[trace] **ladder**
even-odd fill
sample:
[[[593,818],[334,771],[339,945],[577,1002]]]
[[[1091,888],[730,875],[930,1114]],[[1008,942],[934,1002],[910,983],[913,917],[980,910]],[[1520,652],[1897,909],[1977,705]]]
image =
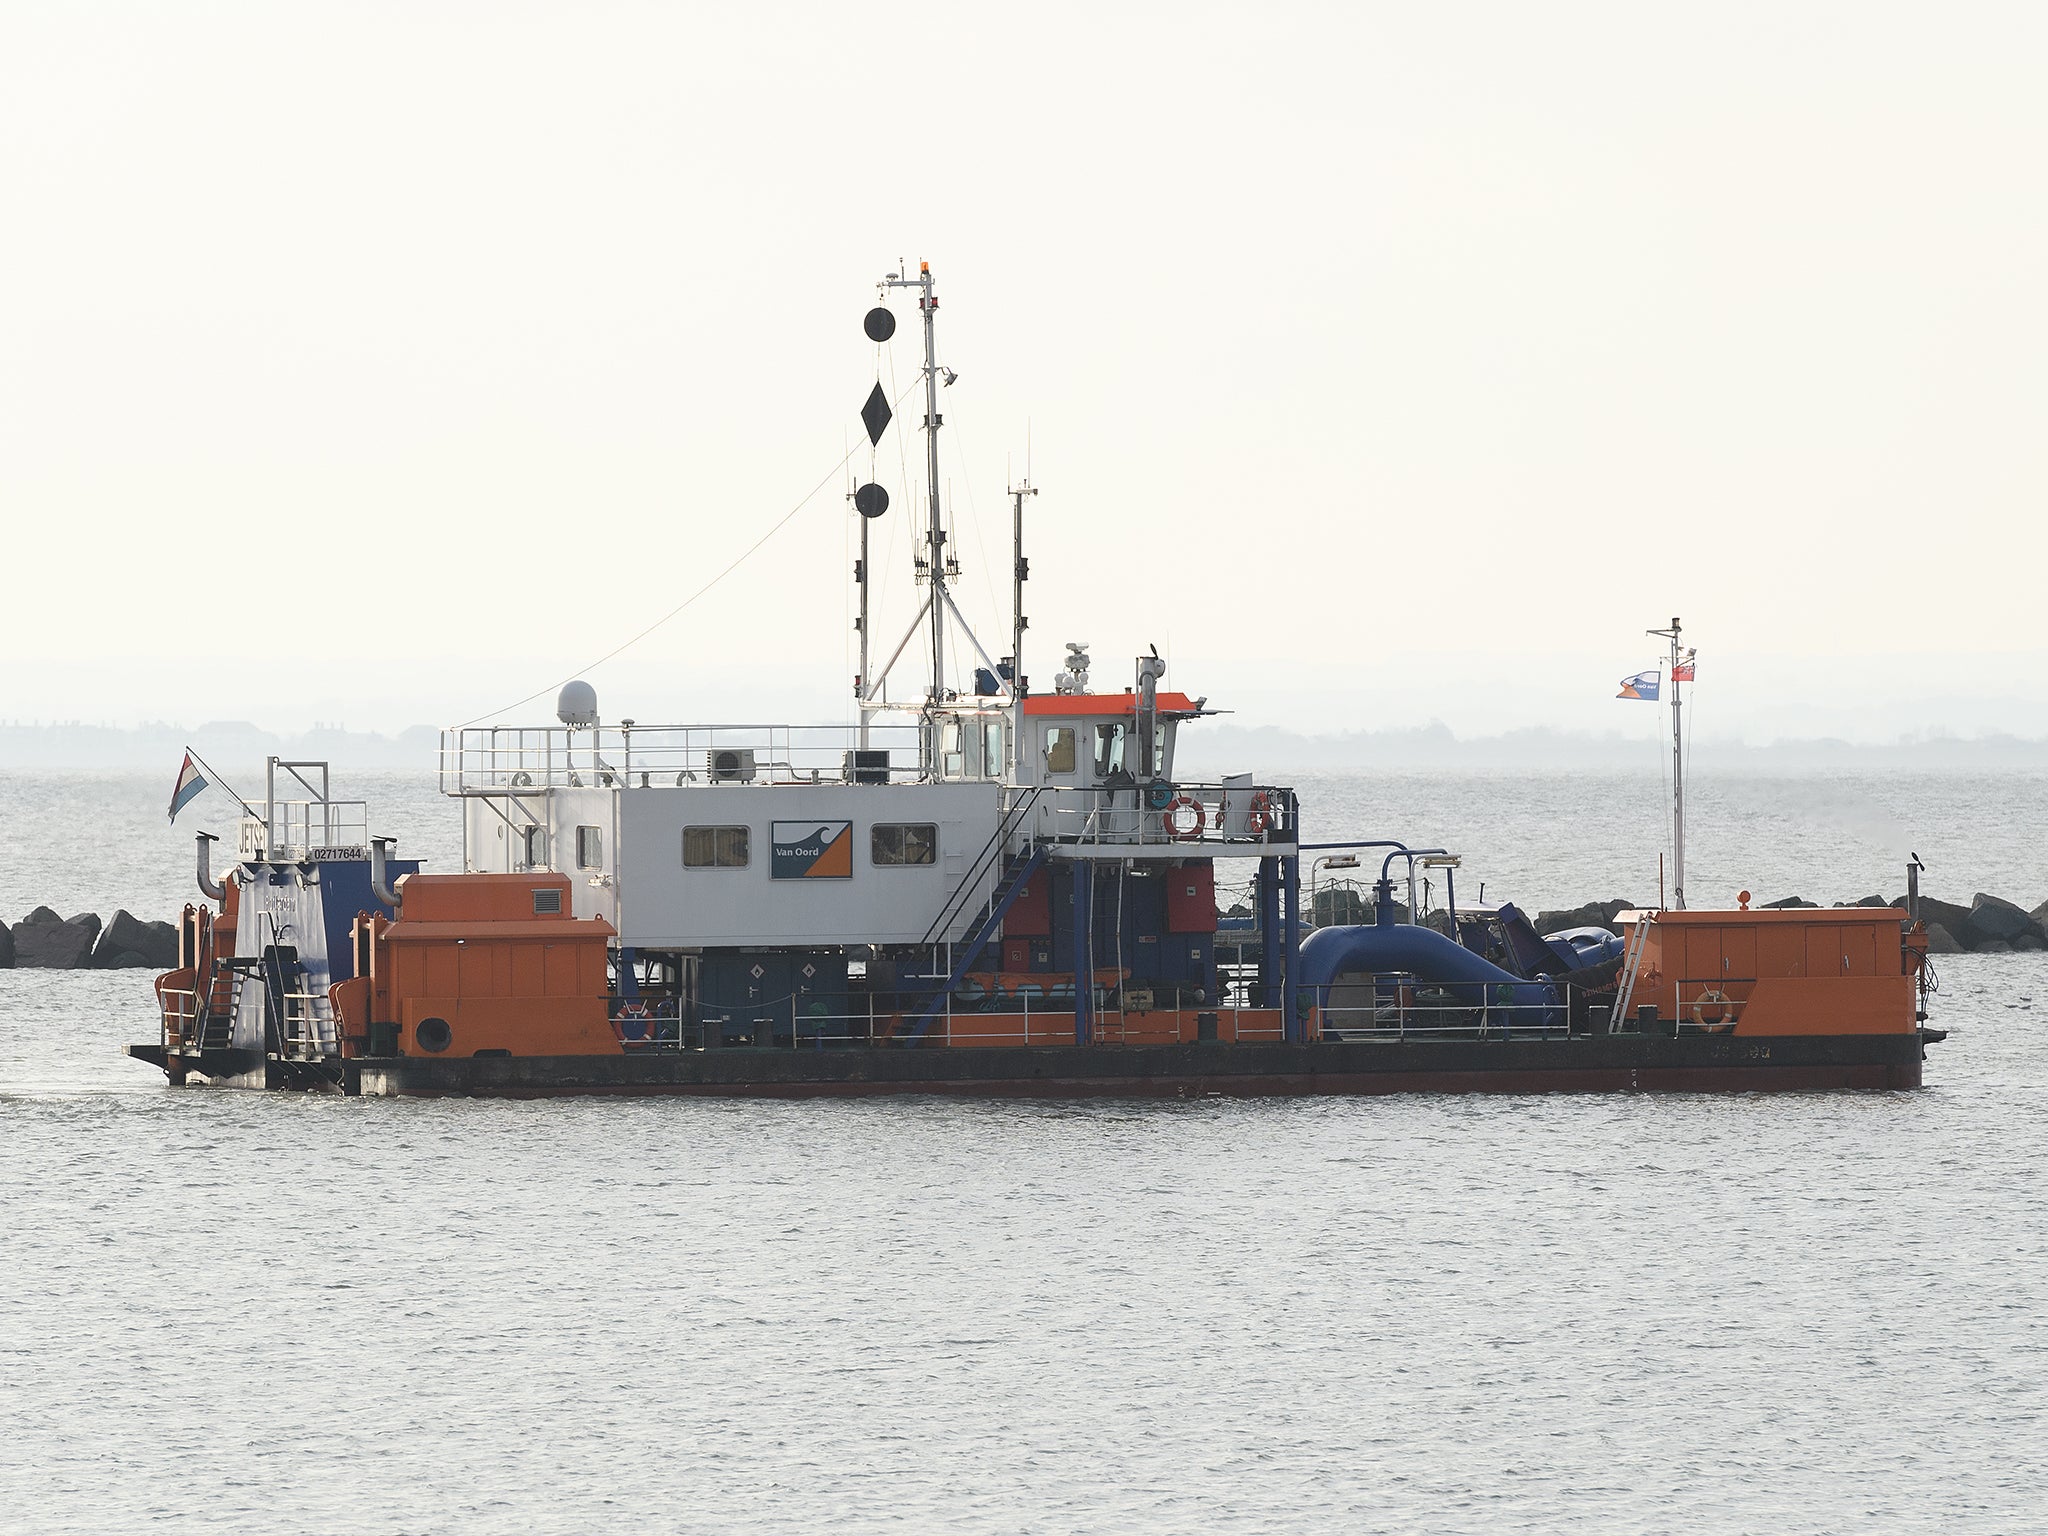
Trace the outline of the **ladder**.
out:
[[[227,1008],[224,1013],[217,1014],[212,1011],[213,990],[210,986],[202,1023],[199,1044],[201,1051],[224,1050],[232,1048],[234,1027],[239,1015],[241,999],[246,973],[238,969],[228,972],[231,978]]]
[[[1614,1006],[1614,1014],[1609,1023],[1610,1031],[1622,1029],[1627,1019],[1651,921],[1648,914],[1639,913],[1627,946]]]

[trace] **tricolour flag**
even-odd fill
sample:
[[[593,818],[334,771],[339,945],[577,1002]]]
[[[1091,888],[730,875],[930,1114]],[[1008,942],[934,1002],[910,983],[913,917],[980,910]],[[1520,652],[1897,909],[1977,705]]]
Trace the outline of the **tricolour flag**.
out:
[[[196,765],[189,750],[185,756],[171,799],[169,809],[170,820],[174,824],[176,815],[205,789],[209,786],[209,782]]]
[[[1617,697],[1624,699],[1655,701],[1659,699],[1661,672],[1653,669],[1622,680],[1621,689]]]

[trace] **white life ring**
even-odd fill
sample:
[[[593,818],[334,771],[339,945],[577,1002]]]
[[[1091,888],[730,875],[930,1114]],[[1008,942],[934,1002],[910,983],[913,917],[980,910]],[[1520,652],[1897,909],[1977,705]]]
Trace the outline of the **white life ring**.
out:
[[[1206,813],[1199,801],[1184,793],[1176,797],[1161,810],[1162,824],[1166,835],[1170,840],[1183,841],[1199,839],[1206,826]]]
[[[1693,1024],[1705,1029],[1719,1029],[1728,1027],[1734,1022],[1733,1001],[1728,995],[1716,988],[1709,987],[1701,992],[1691,1005],[1691,1016]],[[1710,1008],[1713,1016],[1709,1018],[1705,1015]]]

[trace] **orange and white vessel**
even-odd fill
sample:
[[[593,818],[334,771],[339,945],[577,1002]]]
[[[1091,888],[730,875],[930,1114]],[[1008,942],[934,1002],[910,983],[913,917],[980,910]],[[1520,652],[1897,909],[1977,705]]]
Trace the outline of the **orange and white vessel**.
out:
[[[1178,771],[1179,733],[1212,713],[1205,698],[1164,688],[1164,662],[1138,654],[1126,687],[1096,688],[1088,647],[1070,643],[1051,689],[1034,692],[1023,669],[1026,483],[1014,487],[1010,635],[1000,657],[981,644],[956,601],[938,469],[940,364],[932,273],[888,275],[881,292],[911,294],[922,326],[925,484],[913,565],[917,602],[893,651],[870,650],[869,531],[890,502],[878,483],[855,487],[859,668],[849,724],[607,724],[586,683],[562,688],[554,722],[467,727],[444,733],[440,781],[462,822],[463,870],[432,874],[397,859],[361,804],[331,798],[326,765],[272,761],[263,800],[241,802],[235,866],[215,881],[205,834],[178,967],[158,980],[161,1035],[129,1051],[185,1081],[382,1094],[1138,1094],[1914,1087],[1921,1080],[1926,990],[1923,939],[1910,912],[1893,909],[1700,912],[1674,908],[1634,914],[1614,930],[1540,935],[1515,908],[1456,901],[1458,854],[1388,838],[1311,842],[1296,790],[1246,774],[1201,779]],[[1379,857],[1379,877],[1335,903],[1320,877]],[[860,416],[874,447],[895,415],[877,384]],[[894,335],[894,313],[881,303],[863,321],[879,348]],[[1445,882],[1438,910],[1416,895],[1417,872]],[[894,680],[906,655],[926,662],[915,685]]]

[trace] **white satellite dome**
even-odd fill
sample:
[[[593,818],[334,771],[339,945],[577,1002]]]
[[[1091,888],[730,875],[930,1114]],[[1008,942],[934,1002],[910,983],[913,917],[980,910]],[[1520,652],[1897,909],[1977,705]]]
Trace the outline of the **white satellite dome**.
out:
[[[572,728],[594,727],[598,723],[596,693],[591,684],[581,680],[572,680],[563,686],[558,696],[557,713],[559,721]]]

